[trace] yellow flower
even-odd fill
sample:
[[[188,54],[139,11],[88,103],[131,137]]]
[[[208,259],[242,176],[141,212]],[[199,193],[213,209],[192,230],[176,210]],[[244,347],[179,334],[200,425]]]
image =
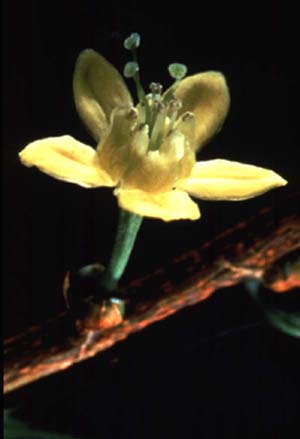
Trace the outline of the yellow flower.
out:
[[[159,218],[167,221],[181,219],[197,220],[201,215],[198,206],[188,194],[200,199],[211,200],[242,200],[256,196],[276,187],[286,185],[286,181],[273,171],[255,166],[220,159],[196,162],[195,153],[221,128],[229,108],[230,98],[225,79],[221,73],[212,71],[189,76],[175,83],[162,95],[160,85],[151,83],[151,92],[135,107],[122,77],[114,67],[99,54],[92,50],[85,50],[80,55],[76,64],[73,83],[75,102],[78,113],[97,143],[96,149],[82,143],[67,135],[34,141],[21,151],[20,158],[25,166],[36,166],[42,171],[58,179],[67,181],[88,188],[105,186],[114,187],[119,206],[138,215]]]

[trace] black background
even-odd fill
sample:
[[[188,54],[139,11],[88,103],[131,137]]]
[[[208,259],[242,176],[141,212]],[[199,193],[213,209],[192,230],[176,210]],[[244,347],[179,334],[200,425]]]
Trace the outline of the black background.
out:
[[[117,222],[117,206],[110,189],[88,190],[52,179],[36,170],[22,167],[16,154],[33,139],[66,134],[91,145],[92,141],[81,124],[74,108],[72,93],[72,76],[75,60],[81,50],[90,47],[100,52],[121,71],[129,58],[122,41],[132,32],[140,32],[142,39],[139,54],[142,78],[145,86],[154,80],[169,86],[167,67],[171,62],[184,62],[192,73],[208,70],[220,70],[226,75],[232,98],[231,110],[223,129],[201,153],[201,159],[224,158],[271,168],[290,181],[288,186],[255,199],[239,203],[219,203],[199,202],[203,216],[199,222],[165,222],[145,219],[123,282],[160,266],[175,255],[200,245],[227,227],[269,205],[279,209],[289,195],[299,190],[298,117],[296,94],[299,80],[296,72],[298,32],[292,11],[281,1],[263,2],[263,6],[247,2],[237,6],[234,2],[223,5],[200,2],[167,3],[163,2],[111,1],[107,3],[89,0],[80,2],[30,1],[22,2],[5,0],[3,4],[2,96],[3,222],[4,336],[12,335],[65,309],[60,286],[68,268],[97,261],[107,263]],[[262,322],[262,316],[245,292],[243,286],[220,291],[205,302],[144,330],[97,358],[22,389],[9,397],[9,404],[17,403],[27,419],[40,428],[46,426],[87,438],[169,438],[178,437],[225,438],[255,437],[284,438],[293,437],[292,428],[298,425],[297,414],[299,383],[297,376],[297,341],[280,334]]]

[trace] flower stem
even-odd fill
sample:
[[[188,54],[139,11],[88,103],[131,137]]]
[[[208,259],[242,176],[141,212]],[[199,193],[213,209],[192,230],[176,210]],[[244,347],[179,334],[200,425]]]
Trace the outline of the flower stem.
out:
[[[118,226],[115,240],[110,260],[101,280],[101,287],[110,292],[118,290],[118,282],[122,276],[129,260],[137,235],[143,219],[143,217],[129,212],[122,209],[120,209]]]

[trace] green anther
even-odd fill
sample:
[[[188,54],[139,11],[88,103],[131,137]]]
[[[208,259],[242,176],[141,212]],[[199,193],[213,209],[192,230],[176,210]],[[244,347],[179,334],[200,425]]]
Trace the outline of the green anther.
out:
[[[135,76],[139,70],[139,65],[136,63],[138,62],[129,62],[125,65],[123,73],[126,78],[130,78]]]
[[[186,76],[187,72],[187,66],[183,64],[177,63],[173,63],[168,66],[168,70],[172,78],[173,78],[178,81],[179,80],[183,79]]]
[[[137,33],[132,33],[124,42],[124,47],[128,50],[134,50],[138,48],[140,44],[140,35]]]

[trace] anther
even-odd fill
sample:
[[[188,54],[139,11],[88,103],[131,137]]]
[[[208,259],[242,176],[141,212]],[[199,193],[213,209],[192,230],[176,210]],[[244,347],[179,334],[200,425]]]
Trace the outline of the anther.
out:
[[[182,121],[184,121],[185,122],[194,118],[194,116],[192,112],[186,112],[182,117]]]
[[[138,112],[136,108],[135,107],[131,107],[128,113],[128,116],[133,119],[134,119],[138,117]]]
[[[142,123],[138,125],[137,130],[140,131],[146,131],[148,132],[149,131],[149,127],[146,123]]]
[[[178,98],[174,98],[170,100],[168,106],[169,111],[172,113],[176,111],[177,111],[182,108],[182,104],[181,100],[177,99]]]
[[[159,112],[163,110],[164,108],[165,110],[165,105],[161,102],[159,100],[155,99],[153,102],[152,107],[155,112]]]
[[[149,87],[151,91],[154,95],[161,95],[162,91],[162,87],[163,88],[161,84],[159,83],[151,82]]]

